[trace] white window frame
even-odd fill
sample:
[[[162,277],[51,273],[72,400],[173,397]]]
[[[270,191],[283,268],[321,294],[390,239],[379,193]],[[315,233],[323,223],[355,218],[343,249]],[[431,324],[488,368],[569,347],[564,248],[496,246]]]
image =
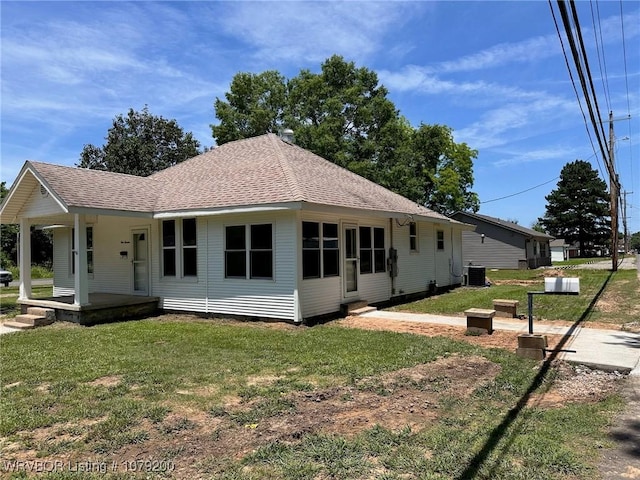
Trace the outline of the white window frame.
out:
[[[87,272],[90,279],[94,278],[95,265],[94,258],[94,236],[93,225],[86,225],[86,233],[87,237],[86,241],[87,249],[86,247],[87,255]],[[70,261],[69,270],[71,277],[75,276],[76,255],[75,238],[75,228],[71,226],[70,231],[71,236],[70,245],[70,253],[69,257]]]
[[[197,280],[199,274],[198,263],[198,222],[196,217],[184,217],[182,218],[161,220],[160,222],[161,278],[165,279],[186,280]],[[196,252],[196,275],[185,275],[184,270],[185,263],[184,258],[184,251],[193,248]],[[195,223],[195,245],[185,245],[184,236],[184,222],[187,220],[193,220]],[[174,226],[174,245],[165,245],[164,240],[164,226],[165,222],[173,222]],[[171,275],[165,274],[165,251],[173,251],[173,255],[175,264],[175,274]]]
[[[419,245],[418,226],[417,222],[409,222],[409,246],[410,252],[415,253],[419,253]],[[412,233],[412,227],[414,231]]]
[[[323,278],[331,278],[340,276],[340,227],[338,223],[334,222],[327,222],[308,220],[303,220],[301,224],[310,223],[318,225],[318,243],[317,247],[305,247],[303,242],[302,249],[304,255],[304,251],[317,251],[319,264],[318,267],[318,276],[304,276],[304,256],[303,259],[303,280],[307,280]],[[337,268],[336,273],[327,274],[325,271],[325,252],[337,252]],[[326,239],[325,230],[327,225],[331,225],[335,227],[336,231],[337,247],[327,247],[325,243]]]
[[[225,280],[241,280],[264,281],[275,281],[275,272],[276,268],[275,259],[275,224],[272,222],[257,222],[248,224],[230,224],[224,226],[224,269],[223,274]],[[271,277],[257,277],[252,276],[252,252],[271,252]],[[257,226],[264,226],[269,224],[271,231],[271,249],[266,249],[252,248],[252,227]],[[239,275],[235,276],[229,276],[227,272],[227,253],[232,253],[234,252],[244,252],[245,260],[244,276]],[[227,249],[227,228],[244,227],[244,238],[245,244],[243,249]]]
[[[445,249],[445,243],[444,230],[436,230],[436,249],[439,251],[444,251]]]

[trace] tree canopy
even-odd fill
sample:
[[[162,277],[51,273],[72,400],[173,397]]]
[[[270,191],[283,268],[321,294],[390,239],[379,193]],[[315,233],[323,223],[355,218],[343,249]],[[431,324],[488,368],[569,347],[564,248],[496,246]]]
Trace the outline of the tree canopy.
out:
[[[388,91],[379,81],[375,72],[335,55],[324,61],[318,74],[304,69],[295,77],[288,80],[276,71],[267,71],[259,74],[239,73],[233,79],[224,100],[217,98],[215,102],[216,117],[221,123],[211,126],[213,136],[219,145],[231,141],[289,128],[294,130],[296,144],[384,186],[416,202],[446,214],[461,210],[478,210],[478,196],[469,190],[473,187],[473,162],[478,153],[463,143],[455,143],[451,129],[447,126],[422,124],[416,129],[402,116],[388,97]]]
[[[592,168],[591,164],[582,160],[577,160],[565,165],[560,174],[560,179],[555,190],[545,197],[547,201],[545,216],[537,220],[546,229],[549,234],[558,238],[563,238],[569,243],[578,242],[581,256],[587,255],[588,250],[606,245],[610,236],[609,215],[609,196],[605,182],[598,177],[598,172]]]
[[[151,115],[146,105],[141,112],[130,109],[126,117],[121,114],[114,118],[112,127],[108,131],[105,144],[101,147],[90,144],[85,145],[80,156],[79,167],[143,176],[147,176],[174,165],[199,154],[199,142],[193,138],[192,132],[185,133],[175,120],[168,120],[160,116]]]

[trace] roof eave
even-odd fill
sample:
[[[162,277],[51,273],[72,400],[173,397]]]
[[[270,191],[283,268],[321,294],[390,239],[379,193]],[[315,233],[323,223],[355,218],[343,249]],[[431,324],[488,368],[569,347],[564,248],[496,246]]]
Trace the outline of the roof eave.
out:
[[[68,213],[69,209],[67,205],[32,164],[30,161],[26,161],[20,171],[3,202],[0,205],[0,218],[3,218],[2,223],[12,224],[17,223],[19,219],[18,214],[24,205],[24,203],[11,209],[7,212],[8,207],[13,204],[13,197],[27,174],[31,174],[47,191],[49,194],[60,207],[64,213]],[[7,213],[10,220],[6,220]]]

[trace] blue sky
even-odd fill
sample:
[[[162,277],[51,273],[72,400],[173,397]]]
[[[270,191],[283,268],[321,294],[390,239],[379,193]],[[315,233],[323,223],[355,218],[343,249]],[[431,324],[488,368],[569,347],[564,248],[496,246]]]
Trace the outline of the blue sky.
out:
[[[147,106],[153,114],[175,119],[185,130],[192,131],[202,145],[214,145],[209,125],[217,122],[213,107],[216,96],[222,98],[237,72],[259,72],[274,69],[291,79],[302,69],[317,71],[325,59],[335,53],[377,72],[392,101],[413,125],[438,123],[453,127],[455,139],[480,151],[474,166],[475,190],[482,202],[480,213],[517,221],[527,227],[545,213],[545,196],[555,187],[562,166],[576,159],[589,160],[607,179],[602,159],[596,159],[568,73],[548,2],[207,2],[4,2],[0,2],[1,26],[1,179],[10,185],[26,159],[74,166],[85,143],[101,145],[115,115]],[[626,196],[630,232],[640,232],[640,1],[580,1],[577,6],[602,115],[613,109],[615,118],[633,118],[616,122],[616,163],[623,189],[633,193]],[[532,189],[501,201],[491,200]]]

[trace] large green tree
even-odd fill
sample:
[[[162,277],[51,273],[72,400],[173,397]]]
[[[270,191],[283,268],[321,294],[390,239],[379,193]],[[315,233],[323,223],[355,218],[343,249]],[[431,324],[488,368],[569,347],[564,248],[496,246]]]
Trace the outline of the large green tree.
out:
[[[580,255],[585,256],[588,250],[601,246],[607,245],[610,234],[609,196],[605,182],[599,178],[597,171],[593,169],[590,163],[582,160],[577,160],[565,165],[560,174],[560,179],[555,190],[545,197],[547,201],[546,211],[544,217],[539,218],[539,222],[549,234],[557,238],[564,238],[568,243],[579,242]]]
[[[226,102],[217,98],[214,105],[217,117],[225,120],[218,125],[211,126],[214,137],[219,145],[235,140],[256,136],[270,132],[276,132],[281,128],[286,100],[286,79],[276,71],[266,71],[260,74],[240,73],[233,78],[230,89],[225,95]]]
[[[267,71],[260,74],[239,73],[233,79],[224,100],[216,98],[215,109],[219,124],[211,126],[213,135],[219,145],[234,140],[277,131],[286,127],[294,130],[296,144],[420,203],[443,213],[452,213],[458,210],[478,210],[478,196],[469,190],[473,187],[473,161],[478,153],[463,143],[455,143],[451,128],[440,125],[421,125],[416,129],[402,116],[388,97],[388,91],[379,81],[375,72],[346,61],[341,56],[332,56],[323,63],[319,74],[304,69],[295,77],[288,80],[275,71]]]
[[[185,133],[175,120],[169,120],[159,116],[151,115],[146,105],[141,112],[130,109],[126,117],[121,114],[114,118],[112,127],[108,131],[105,144],[101,147],[90,144],[85,145],[80,156],[79,167],[95,169],[141,176],[147,176],[174,165],[199,154],[199,143],[190,132]]]
[[[637,252],[640,252],[640,232],[636,232],[631,235],[629,239],[629,248]]]

